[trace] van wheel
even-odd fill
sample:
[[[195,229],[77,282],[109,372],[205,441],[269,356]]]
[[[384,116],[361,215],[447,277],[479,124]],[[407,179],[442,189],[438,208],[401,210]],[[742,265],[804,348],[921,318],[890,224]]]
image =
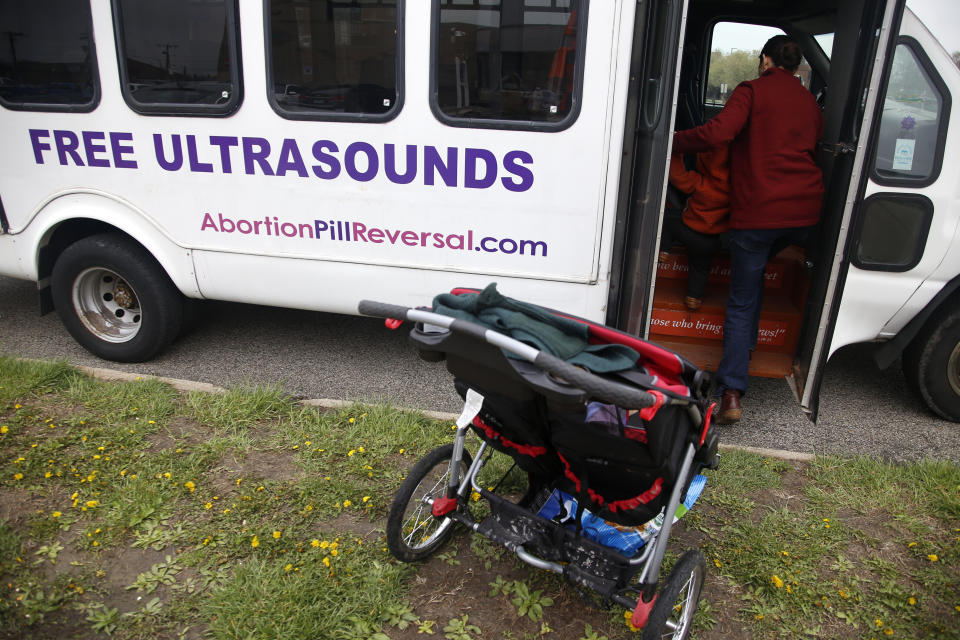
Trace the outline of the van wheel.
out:
[[[81,346],[100,358],[120,362],[141,362],[151,358],[162,350],[177,336],[183,321],[184,298],[152,255],[131,239],[118,233],[105,233],[84,238],[66,248],[56,261],[52,273],[51,290],[56,310],[67,330]]]
[[[917,391],[931,410],[943,418],[960,423],[960,308],[947,308],[934,315],[903,353],[902,366],[909,385]]]

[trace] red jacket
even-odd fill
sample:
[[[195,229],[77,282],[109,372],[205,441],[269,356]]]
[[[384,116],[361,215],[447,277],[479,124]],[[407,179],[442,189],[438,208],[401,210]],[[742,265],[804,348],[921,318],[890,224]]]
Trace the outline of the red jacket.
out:
[[[731,227],[743,229],[783,228],[809,226],[818,222],[823,192],[822,172],[814,161],[815,146],[823,131],[822,113],[814,98],[790,72],[775,67],[766,71],[759,78],[739,84],[720,113],[700,127],[675,133],[673,151],[678,154],[696,152],[731,144]]]
[[[730,193],[729,147],[724,146],[697,154],[696,171],[687,171],[681,155],[671,156],[669,179],[671,184],[690,196],[682,213],[682,220],[686,226],[701,233],[710,234],[724,233],[729,227]]]

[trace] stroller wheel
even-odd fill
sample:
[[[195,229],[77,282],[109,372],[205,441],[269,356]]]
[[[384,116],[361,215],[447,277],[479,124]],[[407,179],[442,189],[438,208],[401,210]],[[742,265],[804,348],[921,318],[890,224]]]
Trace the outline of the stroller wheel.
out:
[[[453,449],[453,443],[433,449],[412,468],[391,504],[386,527],[387,544],[392,554],[401,561],[412,562],[426,559],[441,547],[452,532],[454,521],[447,517],[437,518],[432,515],[432,501],[445,495],[449,481],[450,465]],[[464,478],[472,461],[470,454],[464,450],[458,477],[458,482]]]
[[[657,595],[657,599],[643,630],[642,640],[658,640],[665,637],[674,640],[682,640],[688,636],[691,631],[706,573],[706,563],[702,552],[691,550],[684,553],[676,564]]]

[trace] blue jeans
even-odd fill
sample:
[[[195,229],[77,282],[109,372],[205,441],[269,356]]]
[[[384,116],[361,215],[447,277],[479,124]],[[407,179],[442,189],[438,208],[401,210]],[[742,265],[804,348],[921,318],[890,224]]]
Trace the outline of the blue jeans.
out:
[[[730,256],[731,266],[730,283],[723,334],[723,352],[716,378],[718,393],[731,388],[744,394],[747,388],[750,353],[756,346],[763,295],[765,264],[789,244],[804,244],[811,227],[778,229],[730,229]]]

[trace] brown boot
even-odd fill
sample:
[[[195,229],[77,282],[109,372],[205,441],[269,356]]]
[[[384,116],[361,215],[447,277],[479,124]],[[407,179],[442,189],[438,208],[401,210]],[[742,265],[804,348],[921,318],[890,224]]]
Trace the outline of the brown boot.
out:
[[[722,395],[720,405],[716,417],[717,424],[732,424],[737,422],[741,419],[742,411],[740,400],[741,392],[734,389],[725,389]]]
[[[702,304],[702,299],[690,296],[686,296],[684,300],[684,304],[689,311],[695,311],[699,310]]]

